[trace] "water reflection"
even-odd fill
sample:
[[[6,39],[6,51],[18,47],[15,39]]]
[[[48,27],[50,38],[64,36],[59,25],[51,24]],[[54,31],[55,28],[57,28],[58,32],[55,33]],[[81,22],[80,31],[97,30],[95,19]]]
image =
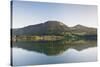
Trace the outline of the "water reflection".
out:
[[[68,41],[65,40],[61,41],[48,41],[34,42],[25,42],[27,41],[21,42],[17,42],[13,43],[13,47],[14,47],[22,48],[28,51],[34,51],[40,53],[42,53],[48,56],[51,56],[56,55],[54,56],[61,54],[65,51],[69,49],[70,48],[76,49],[78,51],[82,51],[80,50],[87,49],[88,48],[98,46],[95,44],[97,44],[96,40],[84,40],[72,41]]]

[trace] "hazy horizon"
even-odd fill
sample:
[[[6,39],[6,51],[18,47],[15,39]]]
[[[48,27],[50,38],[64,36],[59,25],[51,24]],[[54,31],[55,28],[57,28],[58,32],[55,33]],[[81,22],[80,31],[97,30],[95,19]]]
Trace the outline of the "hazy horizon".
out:
[[[97,14],[97,6],[93,5],[85,5],[69,4],[63,4],[53,3],[37,2],[20,1],[13,1],[13,9],[12,28],[21,28],[29,25],[33,25],[43,23],[47,21],[53,20],[62,22],[68,26],[71,27],[76,25],[79,24],[84,26],[97,28],[98,24],[97,21],[98,23],[97,17],[98,19]]]

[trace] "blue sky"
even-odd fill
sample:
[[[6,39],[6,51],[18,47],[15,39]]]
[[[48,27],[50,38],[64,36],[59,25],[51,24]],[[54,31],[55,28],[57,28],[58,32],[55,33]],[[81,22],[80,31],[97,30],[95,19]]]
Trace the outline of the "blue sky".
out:
[[[86,26],[93,27],[97,27],[97,6],[93,5],[84,5],[68,4],[64,4],[52,3],[38,2],[18,1],[13,1],[13,28],[19,28],[24,27],[29,25],[40,24],[38,23],[43,23],[49,20],[53,20],[60,21],[69,26],[74,26],[78,24],[80,24]]]

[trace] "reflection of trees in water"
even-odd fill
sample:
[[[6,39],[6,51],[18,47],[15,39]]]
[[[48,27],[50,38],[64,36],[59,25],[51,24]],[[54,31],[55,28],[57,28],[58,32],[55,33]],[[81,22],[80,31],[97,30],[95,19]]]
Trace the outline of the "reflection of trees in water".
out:
[[[87,48],[91,47],[95,47],[97,43],[96,41],[92,40],[93,41],[89,40],[85,41],[86,40],[71,41],[65,41],[67,40],[63,41],[53,41],[49,42],[51,41],[47,42],[42,42],[44,41],[38,42],[17,42],[13,44],[13,47],[16,47],[25,49],[31,51],[40,52],[38,53],[43,53],[49,56],[53,55],[57,55],[61,54],[65,51],[70,48],[76,49],[76,50],[80,51]]]

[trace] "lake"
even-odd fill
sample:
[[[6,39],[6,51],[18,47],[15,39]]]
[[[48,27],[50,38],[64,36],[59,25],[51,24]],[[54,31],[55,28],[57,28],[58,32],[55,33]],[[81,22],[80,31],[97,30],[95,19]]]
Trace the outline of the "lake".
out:
[[[33,65],[48,64],[64,63],[68,63],[83,62],[92,62],[97,61],[97,41],[95,40],[82,40],[72,41],[68,40],[70,41],[62,40],[64,41],[38,41],[40,42],[34,41],[35,42],[30,41],[16,42],[12,43],[12,59],[11,57],[12,61],[12,65],[15,66]]]

